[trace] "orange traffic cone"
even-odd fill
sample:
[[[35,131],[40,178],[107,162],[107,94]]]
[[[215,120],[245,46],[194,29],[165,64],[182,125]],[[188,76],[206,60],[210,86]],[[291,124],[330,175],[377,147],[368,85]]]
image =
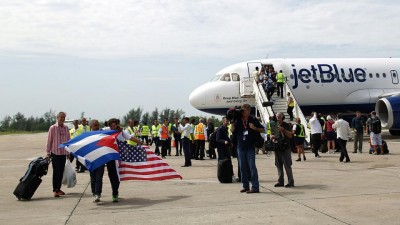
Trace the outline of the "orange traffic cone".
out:
[[[175,143],[175,139],[173,137],[171,140],[171,147],[176,147]]]

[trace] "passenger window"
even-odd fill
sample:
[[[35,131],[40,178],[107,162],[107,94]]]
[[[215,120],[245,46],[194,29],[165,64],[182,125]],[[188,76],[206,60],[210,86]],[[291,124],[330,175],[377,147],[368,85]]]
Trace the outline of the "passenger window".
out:
[[[372,78],[373,78],[373,74],[371,73],[369,73],[369,77]]]
[[[240,81],[240,77],[239,74],[235,73],[230,74],[232,75],[232,81]]]
[[[379,78],[379,73],[376,73],[376,77]]]
[[[386,78],[386,73],[383,73],[383,78]]]
[[[231,79],[230,78],[230,74],[228,73],[226,74],[225,74],[221,77],[221,81],[230,81]]]

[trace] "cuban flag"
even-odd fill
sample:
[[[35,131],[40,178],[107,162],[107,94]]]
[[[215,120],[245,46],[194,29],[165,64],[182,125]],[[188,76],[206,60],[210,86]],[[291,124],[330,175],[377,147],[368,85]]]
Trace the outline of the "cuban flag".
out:
[[[120,160],[119,150],[116,139],[120,132],[115,130],[104,130],[100,131],[95,131],[85,132],[78,136],[63,144],[59,144],[59,148],[65,147],[67,151],[71,154],[80,162],[90,171],[92,171],[101,166],[112,160]]]

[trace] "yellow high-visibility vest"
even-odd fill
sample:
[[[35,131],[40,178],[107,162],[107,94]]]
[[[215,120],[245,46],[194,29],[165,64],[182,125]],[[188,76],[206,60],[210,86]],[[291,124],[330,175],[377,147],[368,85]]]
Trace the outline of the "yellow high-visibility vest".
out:
[[[144,136],[148,136],[149,134],[149,126],[145,125],[143,125],[142,128],[141,135]]]
[[[277,82],[280,83],[284,83],[285,82],[284,79],[285,78],[283,73],[278,73],[277,76]]]
[[[152,126],[151,132],[153,136],[154,137],[158,137],[158,133],[160,128],[161,128],[161,126],[159,123],[157,126],[153,125]]]
[[[300,137],[305,137],[304,126],[301,124],[296,124],[296,126],[299,126],[301,130],[300,131],[299,135],[298,136],[295,132],[295,136]]]
[[[128,126],[127,131],[128,129],[128,131],[131,135],[136,137],[136,135],[134,129],[132,129],[132,128]],[[133,146],[137,145],[137,143],[130,140],[127,140],[127,143]]]

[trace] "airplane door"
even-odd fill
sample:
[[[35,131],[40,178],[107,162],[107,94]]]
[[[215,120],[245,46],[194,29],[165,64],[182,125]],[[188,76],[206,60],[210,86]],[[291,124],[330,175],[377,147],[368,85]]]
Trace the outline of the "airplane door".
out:
[[[399,82],[398,74],[396,70],[391,70],[390,73],[391,71],[392,83],[394,84],[398,84]]]
[[[252,74],[251,74],[255,69],[257,67],[259,68],[259,72],[260,70],[261,72],[262,64],[261,62],[249,62],[248,64],[247,62],[248,70],[248,77],[251,77]]]

